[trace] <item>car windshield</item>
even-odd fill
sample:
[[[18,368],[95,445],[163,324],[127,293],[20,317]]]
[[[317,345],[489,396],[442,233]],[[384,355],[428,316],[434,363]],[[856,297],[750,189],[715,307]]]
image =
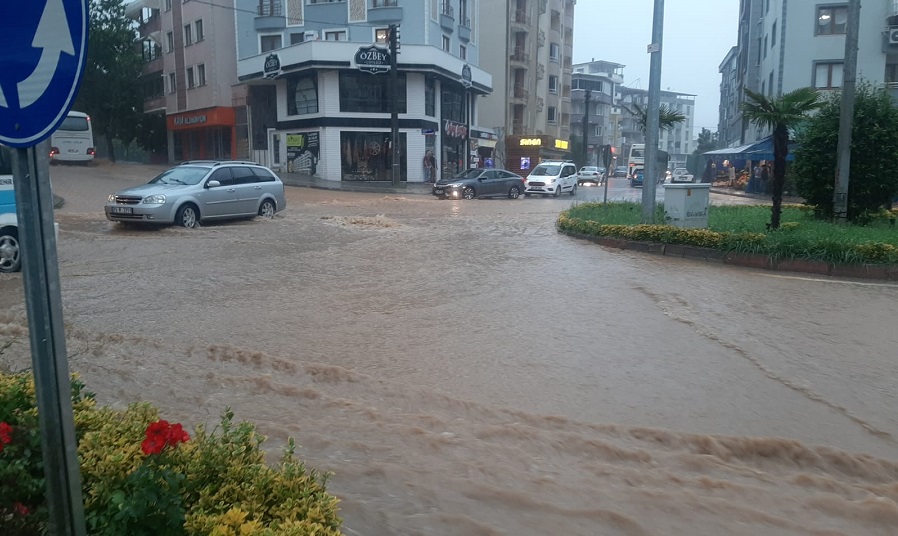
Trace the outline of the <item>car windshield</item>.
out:
[[[195,185],[199,183],[208,172],[210,168],[193,166],[179,166],[170,169],[162,173],[150,181],[149,184],[166,184],[189,185]]]
[[[475,178],[479,176],[483,171],[482,169],[478,169],[470,169],[460,173],[452,179],[458,179]]]
[[[533,171],[530,175],[537,176],[554,176],[559,174],[560,169],[560,165],[538,165]]]
[[[581,171],[597,171],[597,168],[592,166],[586,166],[582,168],[581,167]]]

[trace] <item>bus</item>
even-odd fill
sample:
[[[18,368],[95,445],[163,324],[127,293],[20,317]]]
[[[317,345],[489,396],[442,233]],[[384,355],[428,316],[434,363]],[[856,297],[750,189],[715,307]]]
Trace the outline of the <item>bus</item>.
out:
[[[631,145],[627,168],[628,170],[628,176],[631,180],[635,178],[637,171],[644,170],[645,164],[645,157],[646,149],[644,143]],[[656,157],[658,177],[656,182],[664,182],[669,164],[669,153],[659,149]]]
[[[96,153],[95,145],[90,117],[84,112],[70,111],[57,130],[51,135],[50,142],[51,147],[50,154],[50,163],[55,164],[61,162],[72,162],[88,164],[93,161]]]

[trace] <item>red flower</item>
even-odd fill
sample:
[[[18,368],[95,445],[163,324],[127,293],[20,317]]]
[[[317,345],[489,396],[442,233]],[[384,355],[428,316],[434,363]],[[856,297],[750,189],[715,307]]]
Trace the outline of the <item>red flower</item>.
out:
[[[9,444],[12,441],[11,434],[13,430],[12,426],[5,422],[0,422],[0,452],[2,452],[5,445]]]
[[[146,438],[141,445],[143,452],[148,455],[161,453],[164,447],[168,446],[173,448],[179,443],[185,442],[189,440],[189,435],[183,429],[181,424],[170,425],[169,421],[163,420],[149,424],[146,431]]]
[[[23,517],[28,515],[30,512],[28,508],[23,504],[19,502],[15,502],[13,506],[13,511],[14,509],[15,514],[19,515]]]

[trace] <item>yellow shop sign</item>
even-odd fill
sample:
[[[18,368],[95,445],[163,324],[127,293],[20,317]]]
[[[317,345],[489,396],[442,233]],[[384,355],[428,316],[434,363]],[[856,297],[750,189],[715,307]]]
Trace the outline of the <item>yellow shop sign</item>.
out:
[[[538,146],[542,145],[542,140],[538,138],[522,138],[519,142],[519,146]]]

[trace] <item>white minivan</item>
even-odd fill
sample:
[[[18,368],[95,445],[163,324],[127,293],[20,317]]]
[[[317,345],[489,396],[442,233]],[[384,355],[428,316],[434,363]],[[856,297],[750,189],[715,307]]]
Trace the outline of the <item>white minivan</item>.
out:
[[[570,161],[543,161],[534,168],[528,176],[524,193],[525,197],[529,197],[533,194],[539,194],[545,196],[552,195],[556,197],[567,191],[572,196],[576,194],[578,184],[576,165]]]

